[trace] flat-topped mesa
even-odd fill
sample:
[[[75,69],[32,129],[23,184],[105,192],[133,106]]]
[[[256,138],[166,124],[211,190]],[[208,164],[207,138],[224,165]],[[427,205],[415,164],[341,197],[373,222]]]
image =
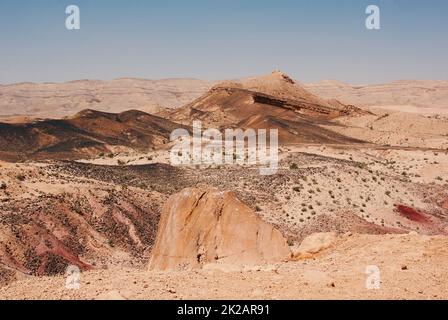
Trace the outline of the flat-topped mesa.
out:
[[[291,257],[291,252],[285,239],[280,232],[257,216],[254,211],[237,199],[233,192],[221,192],[215,189],[201,189],[189,188],[169,198],[163,209],[155,245],[152,251],[149,267],[150,270],[164,270],[199,269],[207,265],[221,265],[248,266],[281,262]]]

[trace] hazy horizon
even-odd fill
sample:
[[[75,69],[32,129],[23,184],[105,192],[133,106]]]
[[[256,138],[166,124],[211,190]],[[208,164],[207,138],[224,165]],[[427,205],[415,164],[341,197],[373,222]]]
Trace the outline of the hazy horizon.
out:
[[[42,83],[57,83],[80,80],[109,80],[123,78],[149,79],[153,80],[186,78],[215,81],[261,75],[279,69],[299,81],[308,83],[331,79],[355,85],[386,83],[401,80],[448,80],[448,65],[446,61],[448,25],[448,2],[441,0],[419,1],[391,0],[344,0],[340,1],[318,0],[314,2],[286,0],[282,1],[266,0],[256,2],[247,0],[214,1],[198,0],[189,2],[177,0],[159,1],[97,1],[17,0],[5,0],[0,3],[0,41],[3,45],[0,55],[0,84],[5,85],[27,82]],[[365,28],[365,8],[370,4],[377,4],[381,10],[381,30],[372,31]],[[72,4],[79,5],[81,13],[81,30],[69,31],[65,28],[65,8]]]
[[[182,80],[200,81],[219,82],[238,80],[266,75],[267,73],[250,75],[244,77],[238,78],[214,79],[202,79],[190,77],[184,77],[156,78],[125,77],[121,77],[106,79],[97,79],[93,78],[89,79],[79,79],[56,81],[24,81],[9,83],[0,83],[0,86],[11,86],[25,84],[43,84],[41,85],[50,84],[63,84],[86,81],[96,81],[105,82],[123,80],[159,81]],[[372,86],[404,81],[416,81],[414,82],[423,81],[448,81],[448,77],[447,79],[395,79],[387,81],[382,82],[360,83],[353,83],[336,79],[324,79],[313,81],[305,81],[293,77],[293,79],[302,83],[306,84],[310,84],[323,82],[328,81],[333,81],[343,83],[354,86]],[[283,70],[274,70],[277,71],[281,71],[289,75],[291,75]]]

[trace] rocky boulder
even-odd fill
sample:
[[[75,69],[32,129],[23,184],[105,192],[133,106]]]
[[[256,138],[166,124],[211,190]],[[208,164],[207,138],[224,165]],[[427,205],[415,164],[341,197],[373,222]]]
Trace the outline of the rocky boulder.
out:
[[[317,254],[329,248],[334,245],[337,241],[337,235],[333,231],[328,233],[317,233],[310,235],[304,239],[298,248],[292,248],[292,254],[294,259],[306,259],[314,257]]]
[[[192,188],[188,188],[169,198],[163,209],[156,240],[152,253],[149,266],[150,270],[174,270],[199,269],[208,264],[219,264],[245,266],[280,262],[289,258],[291,253],[286,241],[282,234],[272,226],[259,218],[254,211],[239,200],[233,192],[221,192],[214,189],[203,190]]]

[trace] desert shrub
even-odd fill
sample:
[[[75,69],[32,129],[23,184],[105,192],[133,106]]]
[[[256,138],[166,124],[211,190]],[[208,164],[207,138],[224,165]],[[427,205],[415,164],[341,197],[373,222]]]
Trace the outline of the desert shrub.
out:
[[[290,169],[293,170],[297,170],[298,169],[298,165],[296,163],[292,163],[290,166]]]
[[[367,168],[367,164],[363,163],[358,163],[357,166],[358,168],[363,169]]]

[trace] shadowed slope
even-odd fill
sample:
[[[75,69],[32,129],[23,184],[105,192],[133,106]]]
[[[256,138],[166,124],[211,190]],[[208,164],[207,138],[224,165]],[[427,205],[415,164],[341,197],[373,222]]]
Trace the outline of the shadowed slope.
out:
[[[72,159],[96,155],[100,152],[107,152],[111,146],[120,146],[140,150],[144,150],[168,142],[171,131],[179,127],[179,125],[159,117],[142,112],[132,110],[117,114],[89,110],[85,110],[70,118],[58,120],[43,120],[30,123],[14,124],[0,124],[0,158],[8,160],[41,159],[45,158],[60,159]]]
[[[352,143],[361,141],[336,134],[330,130],[322,129],[320,125],[329,125],[330,121],[340,116],[357,115],[367,113],[362,110],[353,106],[343,104],[335,100],[324,100],[310,93],[283,73],[275,72],[270,75],[258,78],[249,79],[238,82],[225,82],[216,86],[203,96],[191,103],[166,115],[172,120],[185,124],[190,124],[194,120],[199,120],[203,122],[203,126],[219,128],[232,127],[261,129],[266,128],[279,129],[280,143],[310,142],[315,143]]]

